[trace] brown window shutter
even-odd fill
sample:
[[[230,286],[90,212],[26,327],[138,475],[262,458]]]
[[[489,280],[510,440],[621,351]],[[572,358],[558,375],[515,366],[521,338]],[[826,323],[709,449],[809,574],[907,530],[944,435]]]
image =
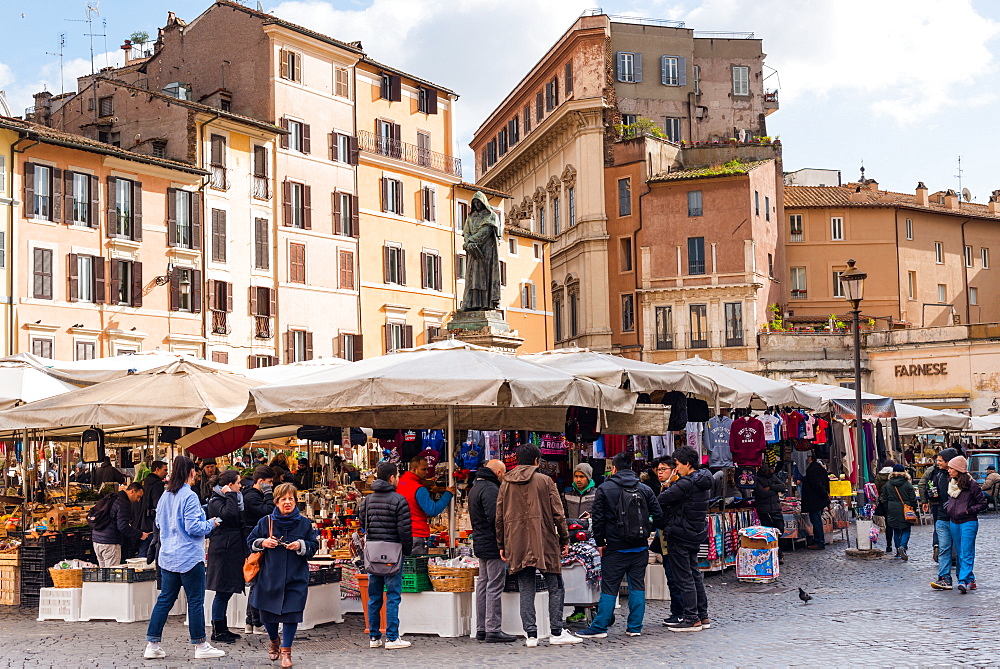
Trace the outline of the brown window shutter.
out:
[[[388,353],[392,351],[392,325],[387,323],[384,327],[385,352]]]
[[[305,154],[309,154],[311,151],[311,126],[308,124],[302,124],[302,152]]]
[[[396,180],[395,198],[396,210],[395,214],[402,216],[404,215],[404,202],[402,188],[402,181]]]
[[[568,61],[565,66],[565,91],[567,98],[573,91],[573,66],[572,61]]]
[[[279,143],[280,148],[285,149],[289,149],[289,136],[288,132],[289,128],[288,118],[282,117],[279,121],[279,126],[286,132],[280,136]]]
[[[406,270],[405,253],[405,249],[400,248],[399,251],[400,275],[400,285],[406,285]]]
[[[307,185],[303,185],[302,189],[303,195],[303,228],[308,230],[312,228],[311,223],[311,186]]]
[[[255,369],[257,364],[256,356],[252,354],[247,356],[247,369]]]
[[[106,269],[106,262],[104,258],[99,256],[92,257],[94,281],[94,303],[103,304],[107,302]]]
[[[413,341],[413,326],[409,325],[404,325],[404,348],[412,348],[414,344]]]
[[[350,154],[348,162],[352,165],[357,165],[359,158],[359,146],[357,137],[351,136],[348,141]]]
[[[285,363],[290,364],[294,362],[294,346],[292,332],[289,330],[283,333],[283,342],[285,354]]]
[[[267,151],[266,147],[259,145],[254,145],[253,150],[253,176],[258,177],[266,177],[268,172],[267,167]]]
[[[68,301],[77,301],[79,297],[78,257],[77,254],[71,253],[67,255],[68,263]]]
[[[398,75],[390,75],[390,101],[401,102],[401,77]]]
[[[357,195],[351,195],[351,230],[353,238],[359,238],[360,234],[359,219],[359,199]]]
[[[131,296],[132,306],[136,308],[141,307],[143,303],[143,287],[142,262],[132,262],[132,287]]]
[[[180,308],[180,292],[179,271],[175,268],[170,275],[169,309],[172,311],[178,311]]]
[[[24,163],[24,202],[23,209],[25,218],[31,218],[34,214],[35,197],[34,172],[35,167],[33,163]]]
[[[50,200],[50,220],[54,222],[58,222],[62,220],[62,199],[63,187],[62,177],[63,171],[57,167],[50,170],[50,182],[49,186]]]
[[[340,258],[340,289],[353,290],[355,286],[354,277],[354,255],[352,252],[343,250],[339,252]]]
[[[428,192],[429,196],[430,210],[430,218],[429,220],[433,222],[436,221],[436,191],[433,189],[429,189]]]
[[[117,177],[107,177],[106,181],[107,187],[107,236],[112,237],[116,228],[117,207],[116,206],[116,187]]]
[[[329,153],[331,161],[338,161],[338,133],[332,132],[328,134],[329,140]]]
[[[226,167],[226,142],[224,137],[219,135],[213,134],[210,140],[210,161],[211,165],[215,166]]]
[[[427,269],[427,259],[429,254],[425,252],[421,252],[420,256],[421,276],[421,288],[428,289],[431,278],[428,274]]]
[[[120,265],[121,261],[114,259],[110,259],[110,287],[109,304],[117,304],[118,302],[120,290]]]
[[[202,311],[202,272],[199,270],[192,270],[192,298],[191,302],[192,306],[192,312],[199,313]]]
[[[279,51],[280,73],[280,77],[284,79],[291,79],[292,75],[289,65],[288,52],[283,49]]]
[[[267,288],[268,296],[268,308],[269,310],[267,314],[270,317],[275,317],[277,313],[277,308],[276,304],[277,300],[277,294],[276,289],[272,288]]]
[[[543,94],[540,90],[536,94],[536,121],[541,122],[543,118],[544,113],[543,108]]]
[[[313,360],[313,333],[308,330],[305,334],[305,360]]]
[[[207,283],[208,305],[210,310],[216,310],[218,306],[217,303],[217,286],[223,282],[210,279]]]
[[[73,186],[74,172],[68,170],[63,171],[62,188],[63,195],[62,202],[62,216],[59,220],[66,223],[72,223],[74,210],[74,199]]]
[[[132,206],[133,210],[132,237],[133,241],[142,241],[142,183],[138,182],[132,182],[132,193],[133,201]]]
[[[172,247],[177,246],[178,241],[177,228],[177,214],[176,210],[177,198],[177,189],[171,188],[167,188],[167,228],[168,246]]]
[[[500,260],[500,272],[501,286],[507,286],[507,265],[506,261]]]
[[[88,186],[89,208],[89,227],[95,229],[99,228],[99,178],[95,176],[90,176]]]
[[[363,359],[363,335],[357,334],[353,336],[353,340],[354,346],[353,348],[354,354],[351,361],[358,361]]]
[[[258,288],[255,286],[249,286],[249,309],[250,315],[255,316],[260,315],[258,303]]]
[[[226,310],[228,314],[233,312],[233,283],[225,283],[226,291]]]
[[[388,179],[384,177],[380,178],[381,188],[381,202],[382,206],[381,208],[383,212],[389,211],[388,192]]]
[[[191,249],[202,249],[202,194],[196,192],[191,195],[191,208],[190,212],[191,228]]]
[[[283,183],[283,225],[287,227],[291,227],[293,222],[292,201],[292,183],[286,179]]]
[[[227,212],[224,210],[219,210],[217,239],[218,243],[218,247],[216,252],[218,256],[218,261],[223,263],[227,262]]]
[[[332,229],[334,235],[342,235],[346,232],[343,229],[341,215],[341,197],[339,192],[332,192],[333,224]]]
[[[443,286],[442,275],[442,261],[441,256],[435,256],[434,263],[434,286],[435,290],[442,290]]]
[[[390,279],[390,270],[389,272],[390,264],[390,247],[384,245],[383,250],[383,255],[384,283],[389,283]]]
[[[435,89],[426,88],[427,102],[427,114],[438,114],[438,93]]]

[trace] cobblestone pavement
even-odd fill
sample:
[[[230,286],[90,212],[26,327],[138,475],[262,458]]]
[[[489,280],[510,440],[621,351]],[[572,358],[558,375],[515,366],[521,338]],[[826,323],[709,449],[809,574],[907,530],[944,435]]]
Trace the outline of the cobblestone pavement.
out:
[[[937,571],[931,560],[931,527],[914,528],[908,564],[894,559],[858,560],[844,556],[845,542],[834,543],[824,552],[802,550],[787,554],[779,583],[769,586],[736,583],[732,570],[706,577],[712,628],[698,633],[672,634],[659,623],[667,614],[667,602],[649,602],[646,613],[646,626],[640,638],[625,638],[622,622],[613,627],[607,640],[588,640],[577,646],[525,648],[522,644],[486,645],[467,638],[451,639],[412,635],[413,648],[396,651],[368,649],[360,615],[347,613],[345,624],[324,626],[299,634],[293,652],[298,667],[402,664],[412,666],[637,666],[641,665],[764,666],[816,666],[845,665],[911,666],[996,665],[1000,611],[995,592],[1000,588],[1000,569],[995,554],[1000,538],[1000,522],[993,516],[981,519],[976,569],[980,589],[967,595],[932,590],[929,586]],[[179,617],[171,617],[165,632],[166,661],[141,660],[145,624],[36,622],[34,611],[0,606],[0,666],[21,667],[203,666],[224,667],[273,666],[267,660],[262,636],[253,636],[223,647],[230,653],[223,659],[194,661]],[[815,596],[810,605],[802,605],[796,596],[799,585]]]

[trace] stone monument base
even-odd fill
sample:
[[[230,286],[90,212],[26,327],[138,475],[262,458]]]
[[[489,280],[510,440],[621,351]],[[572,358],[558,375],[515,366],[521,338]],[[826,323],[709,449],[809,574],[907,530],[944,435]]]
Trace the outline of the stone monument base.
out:
[[[434,341],[455,338],[473,344],[489,348],[498,352],[514,354],[524,341],[509,325],[504,319],[502,312],[495,310],[485,310],[481,311],[463,311],[455,312],[442,334],[435,337]]]

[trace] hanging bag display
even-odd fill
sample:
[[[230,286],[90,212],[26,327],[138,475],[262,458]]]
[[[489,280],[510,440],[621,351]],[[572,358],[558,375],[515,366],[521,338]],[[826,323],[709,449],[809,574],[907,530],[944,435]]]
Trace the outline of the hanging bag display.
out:
[[[896,487],[897,495],[902,506],[903,516],[907,523],[914,524],[919,523],[919,518],[914,507],[903,502],[898,487]]]
[[[245,560],[243,568],[244,582],[251,583],[255,580],[259,573],[264,553],[262,550],[257,552],[252,552]],[[273,519],[269,514],[268,519],[268,534],[269,538],[273,537]]]

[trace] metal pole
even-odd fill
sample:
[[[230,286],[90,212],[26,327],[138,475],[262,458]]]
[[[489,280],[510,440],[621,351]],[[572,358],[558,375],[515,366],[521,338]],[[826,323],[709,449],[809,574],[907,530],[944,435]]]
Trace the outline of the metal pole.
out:
[[[858,470],[857,483],[860,490],[865,482],[862,477],[862,465],[866,458],[866,451],[863,441],[862,416],[861,366],[860,343],[860,315],[859,300],[854,300],[852,314],[853,324],[854,362],[855,384],[855,410],[856,414],[855,429],[855,444],[858,456],[857,461]]]
[[[448,467],[448,482],[450,487],[455,486],[454,469],[454,406],[448,406],[447,421]],[[456,521],[456,504],[457,494],[452,496],[449,511],[449,547],[452,548],[456,545],[455,541]]]

